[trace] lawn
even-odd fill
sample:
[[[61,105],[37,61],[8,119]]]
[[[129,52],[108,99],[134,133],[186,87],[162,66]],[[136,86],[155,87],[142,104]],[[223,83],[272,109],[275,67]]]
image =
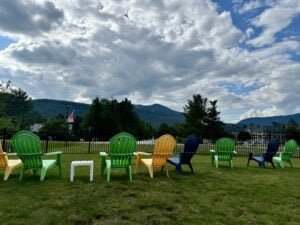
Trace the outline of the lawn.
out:
[[[184,167],[185,172],[183,176],[177,174],[174,167],[170,166],[170,178],[166,178],[164,173],[160,172],[156,173],[154,179],[150,178],[144,167],[139,174],[133,174],[133,181],[129,182],[123,170],[112,170],[111,182],[107,183],[105,177],[100,177],[100,158],[95,154],[64,154],[63,159],[63,178],[58,178],[56,169],[50,170],[44,182],[40,182],[38,178],[33,177],[29,174],[24,176],[23,180],[19,182],[17,174],[12,175],[7,182],[0,181],[0,191],[1,195],[0,202],[1,207],[0,211],[1,225],[36,224],[72,224],[76,225],[109,224],[197,224],[264,225],[277,225],[300,224],[300,210],[299,206],[300,196],[300,159],[294,159],[294,168],[261,169],[253,162],[247,169],[245,157],[234,157],[234,170],[229,169],[227,163],[223,162],[218,170],[211,166],[209,156],[196,155],[193,159],[195,174],[190,174],[188,168]],[[88,168],[76,168],[76,174],[74,183],[69,182],[70,164],[71,160],[89,160],[95,161],[95,169],[94,182],[89,183]],[[3,177],[3,170],[0,174]]]

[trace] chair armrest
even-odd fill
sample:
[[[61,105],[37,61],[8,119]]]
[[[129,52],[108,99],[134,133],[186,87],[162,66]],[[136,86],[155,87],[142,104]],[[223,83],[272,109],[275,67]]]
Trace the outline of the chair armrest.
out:
[[[105,157],[109,155],[105,152],[101,152],[98,154],[102,157]]]
[[[237,151],[233,151],[234,154],[237,154]]]
[[[63,154],[62,153],[64,152],[58,151],[54,152],[51,152],[43,154],[46,156],[57,155]]]
[[[140,152],[136,152],[135,155],[142,155],[151,156],[152,154],[153,153]]]
[[[217,151],[213,150],[208,150],[212,153],[215,153]]]

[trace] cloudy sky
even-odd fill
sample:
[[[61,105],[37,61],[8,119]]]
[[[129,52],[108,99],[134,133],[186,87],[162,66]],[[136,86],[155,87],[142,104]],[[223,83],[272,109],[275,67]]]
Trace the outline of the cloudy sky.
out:
[[[89,103],[94,97],[122,99],[127,97],[135,104],[148,104],[159,103],[178,111],[183,111],[184,106],[193,94],[200,94],[211,100],[217,99],[222,121],[235,122],[247,117],[291,114],[300,112],[300,0],[294,0],[114,0],[0,0],[0,80],[4,82],[11,80],[14,85],[23,89],[34,99],[41,98],[48,98]]]

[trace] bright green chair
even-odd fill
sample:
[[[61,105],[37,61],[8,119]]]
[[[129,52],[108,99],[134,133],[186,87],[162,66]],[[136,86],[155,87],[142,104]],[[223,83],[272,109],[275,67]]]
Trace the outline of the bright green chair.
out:
[[[132,179],[131,168],[131,160],[134,152],[136,148],[137,139],[129,133],[123,132],[112,137],[109,141],[109,153],[104,152],[100,152],[101,162],[101,176],[103,176],[105,168],[106,166],[107,172],[107,180],[109,183],[110,179],[111,168],[124,168],[126,169],[126,173],[129,177],[131,181]]]
[[[283,168],[284,168],[285,164],[285,162],[289,163],[292,168],[293,166],[291,159],[298,146],[297,142],[295,140],[291,139],[285,143],[284,150],[283,152],[279,152],[279,156],[277,157],[273,157],[273,160],[276,161],[277,165]]]
[[[231,168],[233,168],[233,164],[232,157],[233,159],[233,154],[237,154],[236,153],[234,150],[235,144],[233,140],[229,138],[221,138],[217,140],[216,145],[216,149],[214,150],[210,150],[211,154],[211,162],[213,166],[215,163],[216,168],[218,168],[219,161],[228,161]]]
[[[38,174],[39,170],[41,170],[40,175],[40,181],[43,181],[45,177],[48,170],[56,165],[58,166],[59,170],[59,175],[62,176],[62,163],[61,156],[62,152],[42,153],[41,146],[41,142],[39,137],[33,133],[28,131],[20,131],[14,135],[12,139],[12,145],[17,154],[22,161],[23,162],[23,166],[21,170],[20,176],[20,180],[22,180],[23,175],[26,170],[32,170],[34,175]],[[43,160],[42,157],[43,155],[47,156],[52,155],[56,155],[56,159]]]

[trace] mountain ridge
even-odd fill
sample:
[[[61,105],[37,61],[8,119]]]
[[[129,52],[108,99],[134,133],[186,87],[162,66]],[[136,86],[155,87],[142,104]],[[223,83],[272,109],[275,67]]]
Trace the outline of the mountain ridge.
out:
[[[253,117],[244,119],[238,122],[237,125],[248,125],[252,124],[264,126],[272,125],[273,122],[284,124],[287,124],[289,120],[293,119],[295,121],[299,124],[300,124],[300,113],[295,113],[297,114],[283,115],[276,116],[262,117]]]
[[[59,114],[66,115],[68,110],[69,115],[74,109],[76,115],[81,117],[88,111],[90,104],[74,102],[70,101],[49,99],[34,99],[32,101],[34,110],[40,113],[44,117],[48,119],[56,117]],[[139,105],[141,104],[135,105],[133,103],[134,110],[139,116],[143,120],[148,123],[154,126],[158,126],[162,123],[167,123],[165,124],[171,125],[184,122],[184,117],[182,113],[168,108],[168,107],[159,104],[147,105]],[[68,109],[66,108],[68,104]]]

